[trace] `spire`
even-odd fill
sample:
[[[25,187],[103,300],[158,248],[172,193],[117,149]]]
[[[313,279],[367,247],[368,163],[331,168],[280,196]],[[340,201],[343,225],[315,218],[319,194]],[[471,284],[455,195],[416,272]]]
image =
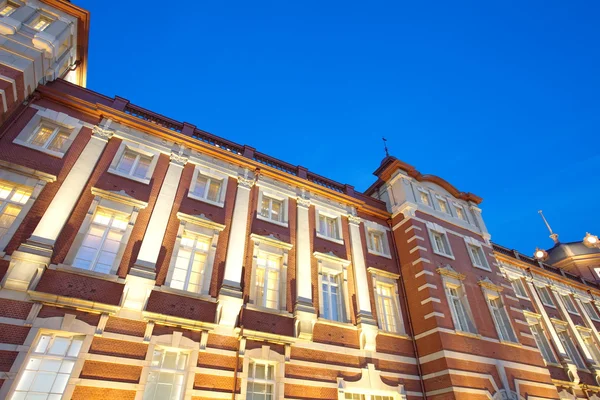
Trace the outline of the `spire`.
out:
[[[386,157],[389,157],[389,154],[387,146],[387,138],[386,140],[383,136],[382,139],[384,143],[384,147],[386,155]]]
[[[550,233],[550,235],[549,237],[553,240],[555,244],[558,244],[559,242],[558,238],[558,234],[554,233],[551,228],[544,215],[543,214],[542,210],[539,210],[538,212],[541,216],[544,222]]]

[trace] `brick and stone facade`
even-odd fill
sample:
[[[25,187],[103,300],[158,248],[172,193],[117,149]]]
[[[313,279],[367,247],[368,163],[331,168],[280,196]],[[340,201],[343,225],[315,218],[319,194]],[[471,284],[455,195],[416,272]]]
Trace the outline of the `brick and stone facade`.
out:
[[[388,156],[375,172],[376,181],[365,193],[285,162],[134,105],[120,97],[110,98],[83,88],[84,75],[70,82],[56,75],[23,94],[28,102],[8,112],[0,130],[0,398],[20,399],[34,393],[69,399],[246,399],[332,399],[398,400],[403,399],[600,399],[600,317],[594,300],[600,297],[600,286],[590,274],[592,262],[587,256],[585,274],[573,267],[567,272],[492,243],[479,208],[481,197],[458,190],[442,178],[422,174],[410,165]],[[87,27],[88,14],[64,1],[41,1],[70,15],[72,27]],[[85,56],[81,45],[71,54]],[[11,21],[0,19],[0,29]]]

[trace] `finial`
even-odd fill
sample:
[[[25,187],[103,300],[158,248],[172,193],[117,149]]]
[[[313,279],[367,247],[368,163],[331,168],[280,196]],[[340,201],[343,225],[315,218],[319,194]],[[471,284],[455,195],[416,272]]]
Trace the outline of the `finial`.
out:
[[[387,146],[387,138],[386,140],[383,136],[382,139],[384,143],[384,147],[386,155],[386,157],[389,157],[389,154]]]
[[[558,244],[559,242],[558,238],[558,234],[554,233],[551,228],[544,215],[543,214],[542,210],[539,210],[538,212],[541,216],[550,233],[550,235],[549,237],[553,240],[555,244]]]

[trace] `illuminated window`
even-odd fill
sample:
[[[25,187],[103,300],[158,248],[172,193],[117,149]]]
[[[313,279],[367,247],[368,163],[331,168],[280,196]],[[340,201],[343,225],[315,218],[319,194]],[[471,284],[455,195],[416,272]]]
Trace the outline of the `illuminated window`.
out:
[[[160,349],[155,349],[153,355],[145,391],[143,397],[144,400],[160,400],[164,399],[179,400],[183,398],[185,378],[188,358],[187,354],[176,351]]]
[[[247,400],[272,400],[276,398],[276,386],[274,365],[260,362],[258,361],[250,361],[248,368],[248,375],[246,397]]]
[[[200,293],[203,287],[205,267],[211,239],[202,235],[196,235],[186,231],[181,238],[173,272],[170,283],[171,287],[177,289],[184,290],[196,293]]]
[[[41,399],[56,400],[61,399],[83,343],[83,336],[70,337],[51,334],[42,334],[24,365],[24,369],[17,383],[12,399]]]
[[[326,319],[336,321],[343,321],[344,317],[342,309],[341,278],[341,273],[336,274],[331,272],[323,271],[321,274],[321,291],[322,297],[321,316]]]
[[[515,279],[511,280],[511,284],[514,290],[517,297],[528,299],[528,296],[526,290],[522,281],[519,277],[518,279]]]
[[[434,251],[435,252],[442,255],[452,257],[452,252],[448,241],[447,234],[433,230],[430,230],[431,239]]]
[[[279,298],[280,270],[283,257],[261,252],[257,256],[256,266],[255,285],[254,298],[255,304],[266,308],[277,309],[279,308]]]
[[[212,202],[219,202],[220,200],[222,185],[222,180],[212,177],[200,174],[198,175],[195,186],[193,192],[194,195],[202,199],[211,201]]]
[[[41,15],[31,27],[35,30],[40,31],[40,32],[45,30],[53,21],[49,18]]]
[[[438,199],[438,204],[441,211],[447,214],[450,214],[449,207],[447,201],[444,199]]]
[[[596,365],[600,365],[600,351],[590,332],[588,332],[580,331],[581,336],[586,347],[591,355],[593,360]]]
[[[446,286],[446,293],[450,308],[455,327],[456,330],[471,333],[476,333],[476,329],[468,311],[468,303],[463,287],[458,287]]]
[[[504,341],[517,342],[516,336],[512,327],[505,307],[500,297],[499,296],[495,298],[488,297],[487,299],[491,312],[493,319],[495,323],[500,340]]]
[[[129,149],[126,149],[123,153],[117,165],[116,170],[122,174],[144,179],[146,177],[152,161],[152,157]]]
[[[262,201],[260,213],[261,216],[267,219],[278,222],[282,222],[283,220],[284,204],[283,200],[275,199],[263,194],[262,197]]]
[[[92,222],[72,265],[78,268],[104,273],[110,273],[116,258],[121,241],[129,222],[129,216],[107,210],[98,209],[93,217]]]
[[[456,215],[457,213],[458,218],[464,221],[467,221],[467,217],[465,211],[463,207],[458,205],[455,205]]]
[[[579,315],[579,314],[573,300],[570,295],[561,295],[561,297],[563,301],[568,312],[574,314]]]
[[[483,269],[490,270],[490,268],[482,248],[483,247],[475,245],[469,244],[467,245],[472,264],[475,266]]]
[[[549,363],[557,363],[557,360],[553,352],[550,344],[540,323],[536,322],[532,324],[531,323],[530,327],[532,334],[541,353],[545,361]]]
[[[0,181],[0,238],[2,238],[8,231],[15,221],[21,211],[23,206],[29,199],[31,195],[31,191],[28,189],[18,187],[10,183]]]
[[[428,206],[431,206],[431,200],[430,195],[427,191],[419,189],[419,196],[420,202]]]
[[[319,232],[320,234],[329,238],[337,239],[339,238],[338,225],[338,220],[337,218],[326,216],[328,215],[319,214]]]
[[[596,309],[592,303],[590,302],[583,302],[582,304],[585,311],[591,319],[596,321],[600,321],[600,317]]]
[[[56,127],[45,124],[40,124],[36,129],[28,142],[32,145],[44,149],[57,152],[63,152],[70,135],[59,127]]]
[[[0,15],[4,17],[10,16],[19,6],[9,2],[1,8],[0,9]]]
[[[380,330],[381,329],[390,332],[400,332],[400,314],[397,294],[394,286],[387,284],[377,283],[376,288],[376,296]]]
[[[560,340],[564,347],[568,355],[571,360],[578,368],[585,369],[586,367],[582,357],[579,351],[575,345],[571,337],[567,331],[563,329],[563,330],[558,331],[558,335]]]
[[[537,287],[537,290],[539,294],[542,303],[546,306],[552,307],[554,308],[555,306],[551,296],[550,291],[547,286],[542,286],[544,287]]]

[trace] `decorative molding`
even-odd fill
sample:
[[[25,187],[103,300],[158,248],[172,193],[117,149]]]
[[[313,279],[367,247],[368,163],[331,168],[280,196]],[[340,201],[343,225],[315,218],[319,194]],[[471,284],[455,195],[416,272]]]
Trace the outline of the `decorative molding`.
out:
[[[94,187],[92,187],[91,191],[94,196],[98,196],[108,200],[114,201],[128,205],[132,206],[139,209],[143,209],[147,207],[149,203],[136,199],[128,194],[123,190],[117,191],[113,191],[105,190]]]
[[[348,266],[352,263],[348,260],[340,258],[331,252],[327,253],[323,253],[314,251],[313,256],[318,260],[319,260],[342,264],[344,266]]]
[[[176,213],[178,220],[188,222],[208,228],[217,231],[221,232],[226,226],[215,222],[211,220],[203,214],[197,215],[190,215],[180,212]]]
[[[360,224],[362,220],[360,217],[350,214],[348,214],[348,220],[350,224],[359,225],[361,225]]]
[[[310,199],[305,197],[299,196],[297,196],[296,200],[298,208],[299,207],[309,208],[311,204],[311,203]]]
[[[177,147],[179,147],[178,151],[176,151],[172,150],[171,153],[170,158],[171,162],[177,165],[181,166],[185,166],[189,160],[189,156],[184,152],[185,148],[182,144]]]
[[[252,233],[250,236],[251,240],[257,243],[263,243],[286,250],[290,250],[293,246],[292,244],[282,241],[272,235],[267,236],[263,236]]]
[[[99,139],[106,141],[110,140],[114,135],[115,134],[115,130],[111,129],[103,128],[97,125],[92,128],[92,136],[93,136]]]
[[[487,277],[483,279],[479,281],[478,280],[478,285],[486,289],[499,293],[503,291],[504,289],[503,287],[495,284]]]
[[[372,274],[383,277],[396,280],[400,278],[400,275],[395,273],[390,272],[380,269],[373,267],[369,267],[368,266],[367,271]]]
[[[436,272],[438,272],[438,274],[462,281],[466,278],[466,275],[462,273],[457,272],[451,265],[447,264],[443,267],[436,268]]]
[[[238,186],[243,188],[250,189],[254,186],[255,182],[255,179],[241,176],[238,176]]]

